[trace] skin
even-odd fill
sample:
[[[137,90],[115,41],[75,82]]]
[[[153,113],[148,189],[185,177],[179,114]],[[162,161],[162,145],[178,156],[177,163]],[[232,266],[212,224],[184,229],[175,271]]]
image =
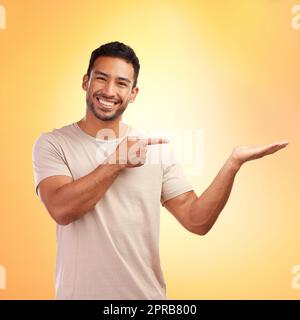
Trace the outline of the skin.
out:
[[[39,194],[49,213],[58,224],[66,225],[78,219],[91,210],[106,192],[122,170],[142,166],[145,162],[148,145],[155,144],[168,143],[166,139],[159,138],[137,139],[130,142],[126,137],[117,148],[115,152],[93,171],[87,175],[75,181],[65,176],[52,176],[41,181],[38,188]],[[138,87],[133,87],[134,77],[134,70],[131,64],[122,59],[111,57],[100,57],[95,62],[90,76],[84,74],[82,87],[86,92],[86,116],[78,122],[78,126],[89,135],[96,137],[99,130],[109,129],[114,132],[115,137],[122,137],[126,131],[127,127],[122,121],[122,115],[129,103],[133,103],[138,93]],[[279,142],[264,146],[256,147],[236,146],[208,188],[198,197],[194,191],[189,191],[169,200],[164,203],[165,208],[175,217],[184,228],[195,234],[204,235],[211,229],[228,200],[236,174],[245,163],[274,153],[287,146],[289,142]],[[98,102],[97,97],[116,104],[111,109],[107,109]],[[122,154],[120,150],[127,150]]]
[[[122,59],[110,57],[99,57],[94,63],[90,76],[84,74],[82,85],[83,90],[86,91],[86,116],[77,123],[84,131],[92,136],[96,137],[97,132],[102,129],[112,129],[115,133],[116,137],[122,136],[122,132],[119,133],[119,126],[121,122],[121,129],[126,130],[121,121],[123,112],[125,111],[129,103],[133,103],[139,90],[137,86],[133,88],[134,74],[133,66],[129,63]],[[118,102],[118,104],[114,106],[112,111],[108,111],[99,105],[99,103],[96,98],[97,96],[111,102]],[[131,82],[119,79],[120,77],[127,79]]]

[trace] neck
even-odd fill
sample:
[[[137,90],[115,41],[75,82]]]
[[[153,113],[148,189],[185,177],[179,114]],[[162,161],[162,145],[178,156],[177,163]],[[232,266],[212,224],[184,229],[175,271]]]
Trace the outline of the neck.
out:
[[[122,122],[122,116],[115,120],[109,121],[103,121],[95,117],[92,113],[88,112],[87,112],[84,118],[77,122],[78,126],[85,132],[90,135],[94,137],[98,137],[99,139],[99,131],[104,129],[108,129],[113,131],[114,134],[109,134],[108,138],[105,138],[110,140],[111,139],[120,138],[125,135],[127,128],[128,130],[128,125]]]

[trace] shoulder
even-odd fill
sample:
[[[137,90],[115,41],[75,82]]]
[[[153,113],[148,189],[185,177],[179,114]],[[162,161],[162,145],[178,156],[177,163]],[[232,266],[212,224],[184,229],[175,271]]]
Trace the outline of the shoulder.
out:
[[[65,138],[71,135],[72,132],[72,128],[73,124],[69,124],[60,128],[54,128],[54,129],[50,131],[42,132],[35,140],[33,144],[33,151],[37,149],[37,148],[49,146],[56,147],[58,147]]]

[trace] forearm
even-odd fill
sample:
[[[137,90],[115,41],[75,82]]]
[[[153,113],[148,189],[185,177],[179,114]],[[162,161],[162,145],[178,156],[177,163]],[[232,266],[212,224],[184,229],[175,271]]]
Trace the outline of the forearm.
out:
[[[233,184],[235,176],[238,171],[240,167],[231,157],[229,157],[213,181],[207,189],[203,192],[199,198],[194,201],[189,212],[189,221],[192,229],[194,233],[200,234],[204,234],[208,232],[211,228],[217,219],[220,213],[226,204],[232,189]]]
[[[99,166],[89,174],[63,186],[56,190],[53,199],[53,205],[56,210],[56,215],[63,224],[67,224],[76,220],[85,214],[95,206],[118,176],[120,172],[124,167],[123,165],[113,164],[104,164]]]

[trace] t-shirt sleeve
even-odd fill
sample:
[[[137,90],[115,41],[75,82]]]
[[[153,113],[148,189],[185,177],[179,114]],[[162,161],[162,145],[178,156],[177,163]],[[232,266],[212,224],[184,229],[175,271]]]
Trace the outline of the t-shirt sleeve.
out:
[[[193,188],[185,175],[182,167],[179,161],[176,160],[173,153],[170,152],[171,157],[171,161],[167,164],[163,164],[162,192],[161,193],[161,203],[163,206],[165,202],[183,193],[193,190]]]
[[[37,189],[40,182],[44,179],[51,176],[62,175],[72,177],[71,173],[64,158],[63,153],[59,144],[51,134],[47,133],[42,133],[38,139],[35,142],[33,146],[32,153],[34,176],[35,191],[38,195]]]

